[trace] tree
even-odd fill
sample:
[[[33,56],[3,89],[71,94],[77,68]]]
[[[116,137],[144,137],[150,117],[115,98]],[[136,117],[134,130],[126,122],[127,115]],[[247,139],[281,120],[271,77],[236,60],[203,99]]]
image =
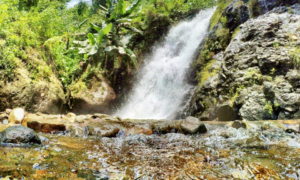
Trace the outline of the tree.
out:
[[[122,44],[121,40],[123,36],[121,32],[124,29],[133,33],[142,33],[131,25],[132,20],[130,16],[138,6],[141,0],[136,0],[128,7],[126,7],[126,3],[122,0],[117,1],[113,0],[107,0],[107,9],[103,6],[99,5],[101,10],[100,14],[105,17],[105,21],[102,23],[101,27],[91,23],[92,27],[98,32],[96,34],[88,33],[88,39],[84,41],[75,41],[74,43],[83,46],[79,50],[79,54],[86,54],[94,57],[93,63],[97,64],[100,59],[101,63],[101,67],[104,69],[109,69],[113,73],[117,70],[123,65],[125,65],[128,73],[130,73],[131,67],[137,68],[137,64],[136,57],[132,50],[126,47],[126,45]],[[109,63],[113,64],[113,66],[108,66]]]

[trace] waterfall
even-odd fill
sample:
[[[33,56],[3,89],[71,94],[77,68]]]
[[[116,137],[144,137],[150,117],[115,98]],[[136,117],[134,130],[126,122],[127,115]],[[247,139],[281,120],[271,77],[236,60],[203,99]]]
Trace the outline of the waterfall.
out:
[[[191,20],[182,22],[171,28],[164,40],[160,45],[154,47],[152,53],[146,57],[144,66],[140,68],[137,76],[138,79],[126,103],[115,115],[125,118],[138,119],[173,119],[180,107],[184,98],[192,87],[186,81],[186,73],[191,64],[194,55],[197,48],[206,35],[209,25],[209,21],[215,9],[208,9],[200,12],[196,17]]]

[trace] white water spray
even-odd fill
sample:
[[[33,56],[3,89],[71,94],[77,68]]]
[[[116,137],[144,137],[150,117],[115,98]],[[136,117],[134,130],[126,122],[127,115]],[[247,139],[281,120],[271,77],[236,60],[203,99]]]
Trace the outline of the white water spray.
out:
[[[207,33],[210,18],[215,10],[213,9],[209,9],[200,12],[196,17],[189,21],[182,22],[172,28],[161,45],[154,48],[150,56],[146,58],[144,67],[139,70],[138,76],[139,78],[137,83],[133,89],[133,91],[124,107],[115,114],[123,118],[142,119],[170,119],[174,117],[179,109],[184,97],[185,97],[192,87],[192,86],[185,82],[186,72],[192,62],[193,56],[199,45]]]

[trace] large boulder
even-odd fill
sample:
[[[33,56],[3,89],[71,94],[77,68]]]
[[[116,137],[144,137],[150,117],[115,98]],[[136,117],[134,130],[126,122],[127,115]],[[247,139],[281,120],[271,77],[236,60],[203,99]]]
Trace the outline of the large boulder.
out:
[[[102,113],[109,114],[111,109],[110,107],[114,101],[116,97],[116,95],[113,89],[110,85],[108,81],[102,75],[98,74],[94,74],[90,77],[87,78],[89,78],[88,82],[82,79],[81,79],[70,87],[70,93],[69,95],[73,113],[85,114],[90,113],[90,114],[95,113]]]
[[[41,140],[40,139],[34,131],[34,130],[31,129],[26,127],[20,126],[11,126],[0,133],[0,142],[3,143],[11,143],[18,144],[22,143],[31,144],[41,144]]]
[[[47,74],[39,75],[35,74],[34,76],[42,76],[40,77],[35,77],[34,81],[32,72],[26,68],[26,64],[20,61],[18,67],[15,71],[15,78],[11,81],[6,81],[0,78],[0,111],[10,108],[21,107],[31,112],[56,113],[61,113],[64,109],[65,97],[62,85],[49,66],[42,60],[37,60],[33,62],[38,65],[40,69],[47,69]]]
[[[228,106],[224,107],[220,114],[231,111],[232,114],[239,114],[238,119],[256,120],[279,119],[290,119],[298,118],[300,114],[300,104],[299,100],[300,94],[299,84],[300,80],[300,75],[297,69],[300,65],[295,59],[297,51],[294,47],[300,45],[300,15],[286,13],[284,9],[278,14],[276,9],[255,19],[251,19],[239,26],[240,30],[235,35],[224,52],[222,58],[222,64],[211,86],[206,85],[212,80],[209,78],[203,83],[199,85],[192,99],[191,106],[193,110],[190,114],[199,117],[210,114],[212,109],[217,109],[222,106],[225,102],[231,102],[232,108]],[[209,104],[209,99],[215,100]]]

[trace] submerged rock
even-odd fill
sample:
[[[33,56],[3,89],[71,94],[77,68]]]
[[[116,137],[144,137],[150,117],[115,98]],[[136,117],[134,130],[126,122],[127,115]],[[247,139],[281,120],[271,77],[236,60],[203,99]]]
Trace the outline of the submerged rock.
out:
[[[245,123],[241,121],[235,120],[237,121],[235,121],[231,124],[231,128],[232,127],[236,129],[242,128],[246,129],[247,127]]]
[[[35,130],[26,127],[20,126],[11,126],[0,133],[0,142],[3,143],[13,143],[18,144],[22,143],[31,144],[41,144],[41,140],[40,139],[34,131]]]
[[[193,117],[189,116],[191,117],[188,117],[182,122],[180,126],[183,132],[183,133],[188,134],[205,133],[207,132],[207,130],[205,126],[198,118]]]

